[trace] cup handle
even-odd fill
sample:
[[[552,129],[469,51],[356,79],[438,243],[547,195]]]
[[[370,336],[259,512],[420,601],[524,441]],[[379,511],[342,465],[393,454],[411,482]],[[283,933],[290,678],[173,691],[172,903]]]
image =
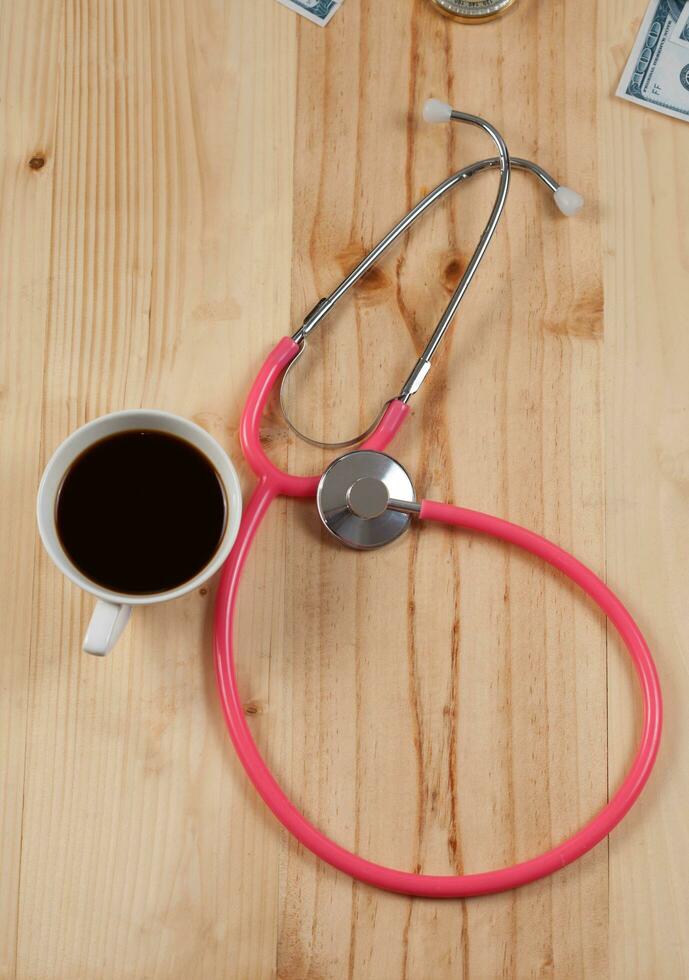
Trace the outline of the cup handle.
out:
[[[98,600],[93,612],[83,643],[83,650],[88,653],[103,656],[110,652],[123,631],[131,615],[132,607],[124,604],[117,604],[102,600]]]

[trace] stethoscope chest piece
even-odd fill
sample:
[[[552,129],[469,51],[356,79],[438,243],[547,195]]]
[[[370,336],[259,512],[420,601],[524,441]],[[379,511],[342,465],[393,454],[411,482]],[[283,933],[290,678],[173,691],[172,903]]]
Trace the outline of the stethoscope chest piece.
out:
[[[395,541],[408,527],[411,519],[410,514],[418,510],[412,482],[404,467],[395,460],[382,452],[360,450],[347,453],[330,464],[321,477],[316,496],[318,511],[324,525],[336,538],[351,547],[362,550],[374,549]]]

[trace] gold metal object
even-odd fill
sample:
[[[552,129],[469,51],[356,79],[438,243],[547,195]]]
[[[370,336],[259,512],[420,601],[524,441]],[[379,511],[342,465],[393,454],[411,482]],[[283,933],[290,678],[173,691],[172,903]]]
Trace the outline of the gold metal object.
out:
[[[514,4],[517,0],[431,0],[434,6],[443,14],[453,19],[467,23],[482,23],[497,17]]]

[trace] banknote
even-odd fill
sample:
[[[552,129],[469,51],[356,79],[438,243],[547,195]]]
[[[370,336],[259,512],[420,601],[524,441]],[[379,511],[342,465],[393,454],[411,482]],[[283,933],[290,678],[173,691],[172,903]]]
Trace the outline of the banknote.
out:
[[[283,5],[295,11],[307,19],[324,27],[341,5],[342,0],[279,0]]]
[[[685,45],[689,50],[689,2],[685,2],[684,7],[679,17],[672,34],[672,42]]]
[[[680,39],[674,40],[681,18],[686,13],[685,4],[682,0],[651,0],[648,7],[616,93],[620,97],[676,118],[689,120],[689,45]]]

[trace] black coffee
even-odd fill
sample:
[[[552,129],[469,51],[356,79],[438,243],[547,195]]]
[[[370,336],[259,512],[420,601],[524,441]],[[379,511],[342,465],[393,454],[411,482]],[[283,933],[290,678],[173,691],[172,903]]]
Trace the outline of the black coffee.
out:
[[[63,548],[75,566],[94,583],[113,591],[131,594],[149,594],[170,590],[190,580],[210,562],[219,545],[225,529],[226,507],[224,491],[214,467],[201,452],[182,438],[152,430],[132,430],[111,435],[89,447],[73,462],[60,487],[56,507],[56,526]]]

